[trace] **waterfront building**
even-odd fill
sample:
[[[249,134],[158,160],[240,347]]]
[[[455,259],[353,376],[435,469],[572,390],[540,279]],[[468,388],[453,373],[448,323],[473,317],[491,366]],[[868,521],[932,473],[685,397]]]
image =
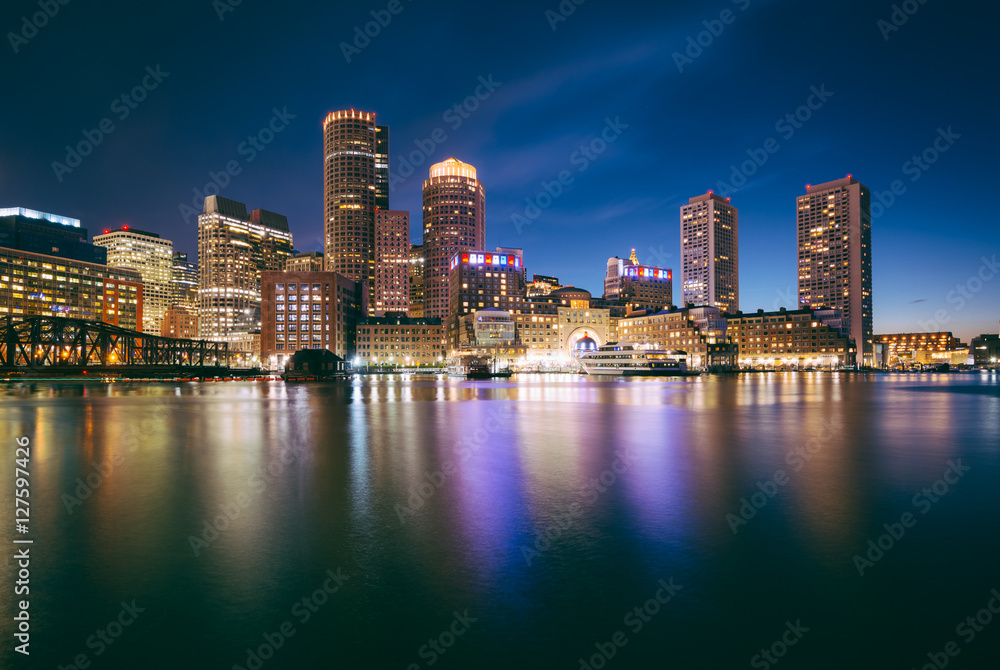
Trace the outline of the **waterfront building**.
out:
[[[425,275],[425,268],[424,249],[423,245],[411,245],[410,249],[409,286],[409,303],[408,316],[421,319],[424,315]]]
[[[172,298],[172,304],[182,306],[196,312],[198,303],[199,272],[197,263],[189,262],[187,253],[174,251],[173,256],[171,274]]]
[[[854,365],[856,361],[856,347],[839,310],[808,308],[790,311],[783,308],[776,312],[737,313],[728,317],[728,336],[738,350],[738,364],[742,367],[765,368],[788,367],[824,367],[835,368],[846,365]]]
[[[525,287],[522,255],[518,253],[499,253],[499,247],[497,252],[467,250],[455,253],[446,267],[449,271],[449,289],[450,305],[445,322],[449,348],[453,349],[459,347],[459,322],[463,316],[488,307],[494,307],[515,313],[522,308],[525,298]]]
[[[286,260],[285,266],[282,270],[290,272],[303,272],[324,271],[324,258],[322,253],[317,251],[298,253]]]
[[[944,352],[968,349],[968,346],[964,344],[950,332],[942,332],[928,333],[904,333],[875,335],[874,341],[883,345],[885,365],[892,366],[905,363],[913,359],[913,352],[918,350],[932,352]]]
[[[513,344],[515,340],[515,322],[509,311],[493,307],[477,310],[473,315],[469,315],[473,321],[473,333],[476,346],[501,346]]]
[[[672,306],[672,273],[670,269],[639,264],[633,248],[629,259],[609,258],[604,283],[604,299],[623,303],[630,311],[645,310],[660,310]]]
[[[74,218],[47,213],[25,208],[14,207],[12,208],[0,208],[0,247],[30,252],[101,265],[107,265],[107,256],[106,249],[88,242],[88,230],[80,226],[80,220]]]
[[[444,364],[445,356],[445,336],[442,320],[433,318],[416,318],[399,315],[389,315],[382,317],[367,317],[358,322],[358,354],[359,364],[369,366],[440,366]]]
[[[481,250],[485,245],[485,193],[483,185],[478,179],[475,167],[453,158],[430,166],[428,179],[423,182],[423,212],[424,280],[424,314],[430,317],[447,319],[456,315],[448,310],[454,301],[449,294],[449,265],[459,250]],[[505,307],[505,304],[466,305],[471,308],[492,306]],[[504,254],[505,259],[515,254]]]
[[[106,248],[109,266],[133,269],[140,273],[144,285],[143,292],[144,299],[142,332],[159,335],[165,311],[174,302],[174,287],[172,280],[174,263],[172,241],[159,238],[158,234],[145,231],[125,225],[120,228],[112,230],[105,229],[102,235],[94,235],[94,244]]]
[[[411,245],[409,239],[409,211],[380,210],[376,210],[376,219],[374,243],[375,265],[375,277],[369,305],[370,313],[377,316],[392,313],[406,314],[409,310],[410,288]]]
[[[327,349],[347,361],[357,354],[357,322],[366,315],[368,298],[367,285],[336,273],[323,271],[291,272],[264,271],[261,275],[261,320],[260,335],[261,363],[269,369],[281,369],[288,356],[301,349]]]
[[[0,316],[56,316],[93,321],[100,321],[131,330],[141,330],[143,318],[143,288],[142,277],[137,271],[14,249],[0,248]]]
[[[659,311],[635,312],[619,320],[617,342],[639,345],[653,349],[686,352],[688,369],[704,369],[718,367],[728,368],[735,365],[735,347],[731,345],[727,332],[727,322],[720,308],[710,306],[703,306],[695,308],[677,308]]]
[[[549,295],[562,287],[557,278],[543,275],[534,274],[531,281],[526,284],[526,296],[529,298]]]
[[[797,197],[798,264],[798,291],[800,307],[840,309],[844,320],[847,335],[856,342],[859,352],[857,365],[874,366],[874,344],[872,298],[872,266],[870,192],[866,187],[849,175],[845,178],[818,185],[807,185],[807,194]]]
[[[182,339],[198,339],[198,318],[195,309],[176,304],[169,307],[164,314],[159,335],[166,337]]]
[[[261,273],[278,271],[285,266],[292,253],[292,237],[285,216],[262,210],[255,210],[248,215],[245,204],[218,196],[208,196],[198,222],[200,274],[198,308],[200,339],[231,342],[230,351],[240,351],[252,359],[255,341],[260,340]]]
[[[370,289],[373,285],[375,268],[374,259],[375,214],[379,190],[376,168],[376,157],[380,136],[375,123],[375,114],[352,109],[329,113],[323,123],[324,151],[324,238],[325,270],[336,272],[353,280],[364,282]],[[386,155],[386,187],[388,182],[388,160]],[[388,139],[385,134],[386,153]]]
[[[681,249],[681,304],[699,306],[705,305],[717,307],[727,313],[734,313],[739,310],[739,269],[738,210],[730,204],[729,200],[709,192],[703,195],[691,198],[688,204],[680,207]]]
[[[996,334],[983,334],[971,340],[970,349],[972,353],[974,365],[978,367],[997,367],[998,362],[1000,362],[1000,335]]]

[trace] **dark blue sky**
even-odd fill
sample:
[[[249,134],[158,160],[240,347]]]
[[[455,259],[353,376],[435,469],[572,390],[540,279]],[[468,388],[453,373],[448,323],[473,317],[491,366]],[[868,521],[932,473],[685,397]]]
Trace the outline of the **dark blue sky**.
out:
[[[420,188],[429,164],[453,155],[476,166],[487,193],[487,244],[524,247],[527,268],[600,293],[606,258],[636,248],[640,261],[675,268],[675,300],[679,297],[679,205],[725,181],[772,137],[778,148],[730,196],[740,211],[741,304],[744,310],[795,305],[796,284],[795,199],[805,186],[852,174],[876,192],[888,191],[896,179],[900,196],[873,221],[875,332],[926,331],[935,318],[962,337],[999,330],[1000,270],[983,263],[1000,253],[1000,233],[995,208],[998,144],[994,87],[997,60],[987,3],[968,7],[928,0],[891,33],[878,25],[894,12],[890,2],[768,2],[764,0],[658,3],[588,0],[554,24],[559,1],[494,3],[400,1],[398,14],[348,63],[340,45],[390,3],[244,0],[218,18],[225,0],[167,3],[71,1],[27,39],[11,38],[39,8],[37,2],[9,0],[0,12],[3,101],[0,153],[0,206],[24,206],[80,218],[91,232],[126,222],[173,239],[177,251],[197,252],[196,225],[180,209],[232,160],[240,170],[221,191],[222,195],[287,215],[299,250],[320,249],[322,228],[321,121],[328,111],[351,107],[374,111],[391,130],[392,169],[440,129],[447,138],[391,194],[391,207],[410,211],[413,241],[420,239]],[[520,231],[511,220],[565,169],[573,175],[571,184]],[[106,119],[114,127],[78,166],[57,176],[52,164]],[[276,109],[296,116],[260,151],[239,146],[269,124]],[[465,119],[446,112],[476,91],[481,76],[499,84]],[[832,93],[796,127],[779,121],[810,101],[812,87]],[[933,164],[906,164],[950,128],[952,135]],[[607,118],[620,123],[601,154],[576,153],[604,132]],[[116,99],[144,81],[153,89],[132,109]],[[146,75],[160,65],[161,82]]]

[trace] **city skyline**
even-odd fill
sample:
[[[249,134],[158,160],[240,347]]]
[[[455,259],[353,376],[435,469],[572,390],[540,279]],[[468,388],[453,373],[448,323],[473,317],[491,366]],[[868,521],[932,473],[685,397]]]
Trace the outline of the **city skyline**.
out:
[[[206,59],[229,73],[218,45],[196,60],[179,52],[166,35],[172,29],[185,34],[217,30],[237,36],[273,18],[282,41],[289,16],[270,17],[248,4],[218,17],[210,7],[185,5],[163,10],[164,28],[140,44],[129,42],[134,60],[115,62],[102,90],[77,90],[75,64],[64,74],[55,41],[76,44],[72,22],[56,19],[16,53],[10,84],[24,86],[26,77],[46,77],[76,100],[72,111],[35,109],[19,99],[3,112],[12,126],[24,128],[0,158],[0,197],[4,203],[79,217],[91,231],[129,224],[173,240],[176,249],[194,254],[197,216],[180,211],[211,181],[227,199],[263,204],[288,216],[299,251],[322,250],[322,205],[320,121],[331,110],[352,108],[376,111],[379,124],[391,127],[392,208],[418,215],[421,183],[429,165],[452,156],[475,166],[488,192],[486,248],[509,246],[528,249],[528,269],[598,293],[609,248],[636,248],[640,262],[681,270],[676,211],[692,196],[725,186],[741,217],[741,309],[796,308],[795,201],[806,185],[854,175],[872,190],[875,332],[951,330],[964,339],[997,329],[1000,296],[975,278],[981,266],[988,275],[1000,232],[959,194],[989,190],[990,168],[982,158],[997,141],[984,109],[974,104],[973,72],[951,66],[959,59],[950,41],[927,48],[928,38],[960,20],[927,5],[896,30],[879,29],[891,9],[859,4],[779,11],[773,3],[739,3],[720,34],[697,38],[718,20],[718,13],[695,5],[648,9],[650,28],[630,28],[629,37],[595,41],[593,36],[630,19],[595,5],[581,5],[562,21],[524,4],[490,11],[500,26],[535,39],[527,54],[453,61],[448,78],[408,80],[413,65],[476,44],[409,5],[361,53],[329,59],[323,74],[303,55],[281,55],[282,68],[265,68],[274,56],[250,55],[250,65],[209,92],[194,76]],[[839,69],[877,64],[870,77],[835,77],[822,59],[830,45],[819,28],[855,42]],[[107,115],[116,127],[77,166],[57,178],[52,163],[67,164],[65,145],[79,143]],[[702,99],[717,80],[742,104],[720,111],[670,105],[669,124],[660,119],[665,102]],[[233,108],[192,107],[199,96],[228,96],[249,83],[247,72],[255,72],[258,103]],[[346,26],[329,39],[350,44],[353,26],[371,19],[367,6],[349,5],[336,10]],[[122,119],[108,101],[141,83],[145,100]],[[780,64],[782,81],[741,75]],[[100,37],[104,9],[80,19]],[[609,139],[601,153],[578,150],[602,135]],[[127,161],[133,147],[162,161]],[[451,41],[405,39],[419,33],[448,36]],[[553,182],[551,204],[530,218]],[[927,97],[918,83],[928,79],[940,95]],[[257,150],[244,140],[266,128]],[[375,73],[393,74],[393,87],[382,86]],[[573,183],[558,185],[560,171],[569,170]],[[417,221],[411,221],[411,242],[420,243]],[[137,20],[152,20],[148,9],[136,8]],[[101,46],[83,61],[108,57]],[[501,36],[475,35],[485,47]],[[980,48],[971,34],[962,49]],[[531,221],[518,229],[512,216]],[[421,57],[400,57],[415,49]]]

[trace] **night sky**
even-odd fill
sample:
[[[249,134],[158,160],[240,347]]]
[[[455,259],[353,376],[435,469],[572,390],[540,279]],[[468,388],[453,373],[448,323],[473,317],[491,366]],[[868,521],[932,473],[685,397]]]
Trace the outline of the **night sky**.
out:
[[[640,261],[675,268],[675,301],[679,300],[679,208],[688,198],[730,184],[732,203],[740,209],[741,307],[746,311],[796,305],[795,197],[812,185],[852,174],[874,192],[899,191],[890,207],[874,207],[873,239],[875,332],[933,331],[933,319],[963,338],[999,330],[1000,278],[980,280],[1000,271],[987,263],[1000,254],[1000,235],[995,206],[998,145],[994,87],[997,58],[986,2],[962,11],[940,0],[904,3],[913,15],[893,14],[892,2],[768,2],[764,0],[652,3],[597,0],[557,2],[453,3],[411,1],[311,3],[298,1],[228,0],[165,3],[69,1],[36,32],[21,19],[41,11],[36,0],[6,0],[0,13],[3,92],[0,156],[0,207],[22,206],[80,218],[91,233],[125,224],[159,233],[193,256],[197,252],[196,218],[184,209],[229,162],[239,170],[220,191],[223,196],[287,215],[299,251],[322,249],[322,120],[328,111],[353,107],[378,113],[378,123],[390,126],[392,173],[404,176],[413,151],[414,173],[397,181],[390,205],[411,212],[411,239],[421,241],[420,190],[430,164],[453,156],[475,165],[487,191],[487,245],[523,247],[528,273],[550,274],[600,295],[606,258],[636,249]],[[111,131],[73,168],[65,149],[102,125]],[[573,181],[541,211],[525,208],[566,169]],[[373,21],[372,11],[389,22],[357,50],[355,29]],[[732,174],[772,138],[778,147],[761,165]],[[285,119],[257,150],[245,141],[271,124],[276,111]],[[615,139],[588,156],[580,150],[602,135]],[[145,81],[141,102],[120,99]],[[479,89],[471,112],[453,110]],[[781,121],[812,101],[796,122]],[[934,163],[910,162],[927,150]],[[517,229],[514,214],[531,221]]]

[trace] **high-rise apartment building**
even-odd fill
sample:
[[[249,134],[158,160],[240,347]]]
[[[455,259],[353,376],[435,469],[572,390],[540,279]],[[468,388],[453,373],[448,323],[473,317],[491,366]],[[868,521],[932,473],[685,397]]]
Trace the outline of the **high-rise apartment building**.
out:
[[[323,123],[324,145],[324,240],[325,270],[337,272],[354,280],[364,282],[371,288],[374,278],[374,237],[375,215],[378,195],[376,161],[378,146],[378,132],[375,123],[375,114],[351,109],[329,113]],[[388,137],[385,133],[385,144],[387,149]],[[386,166],[386,187],[388,182]]]
[[[200,273],[198,308],[199,338],[240,343],[252,341],[250,334],[259,330],[262,272],[280,270],[292,253],[292,238],[285,216],[255,209],[249,216],[245,204],[218,196],[208,196],[205,200],[203,213],[199,217],[199,266]]]
[[[870,194],[869,189],[849,175],[845,178],[818,185],[807,185],[807,194],[797,198],[798,263],[798,291],[800,307],[833,308],[841,311],[846,331],[855,342],[857,350],[857,364],[871,366],[875,364],[874,356]]]
[[[408,317],[416,318],[424,318],[424,298],[425,268],[424,245],[410,245],[410,265],[409,274],[410,284]]]
[[[409,309],[410,269],[409,211],[380,210],[376,210],[375,239],[374,247],[375,257],[375,279],[373,289],[370,294],[369,310],[372,315],[380,316],[390,313],[406,315]]]
[[[129,268],[139,272],[144,283],[143,294],[144,303],[141,330],[145,333],[159,335],[164,314],[173,301],[174,289],[172,282],[173,262],[172,241],[161,239],[158,234],[144,231],[128,226],[113,230],[105,230],[103,234],[94,236],[94,244],[107,249],[107,264],[112,267]]]
[[[710,306],[717,307],[726,313],[734,313],[739,310],[738,210],[729,204],[729,200],[709,192],[689,199],[689,204],[681,206],[681,305]]]
[[[376,126],[375,178],[375,188],[376,194],[375,207],[381,210],[390,210],[389,201],[389,126]]]
[[[197,309],[198,297],[199,272],[197,263],[189,262],[187,253],[175,251],[173,255],[173,263],[171,275],[171,282],[173,294],[172,304],[181,306],[193,311]]]
[[[485,247],[485,192],[474,167],[453,158],[430,166],[429,177],[423,184],[423,244],[425,251],[425,271],[424,316],[444,319],[449,317],[449,265],[456,253],[462,250],[477,250]]]

